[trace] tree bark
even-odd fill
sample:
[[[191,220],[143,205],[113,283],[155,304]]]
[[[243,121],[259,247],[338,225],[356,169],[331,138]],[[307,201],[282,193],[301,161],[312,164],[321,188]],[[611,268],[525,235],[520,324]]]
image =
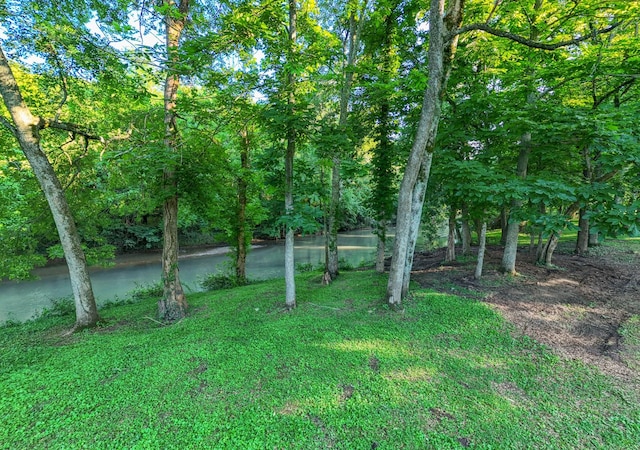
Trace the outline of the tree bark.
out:
[[[549,267],[552,263],[552,257],[555,250],[559,242],[560,235],[554,232],[549,238],[544,246],[542,251],[537,260],[538,264],[542,264]]]
[[[516,200],[512,202],[508,220],[505,238],[505,244],[501,268],[504,273],[516,275],[516,265],[518,241],[520,226],[520,222],[512,217],[512,212],[522,206],[522,201]],[[517,166],[517,176],[522,179],[526,179],[529,158],[531,151],[531,133],[526,133],[522,134]],[[530,94],[529,101],[533,101],[534,97]]]
[[[291,220],[293,213],[294,206],[293,197],[293,190],[294,158],[296,147],[296,130],[293,123],[293,119],[295,99],[295,88],[296,80],[291,68],[287,75],[287,81],[288,97],[287,104],[289,117],[287,124],[287,144],[285,156],[285,212],[287,219],[285,241],[285,304],[288,309],[296,308],[295,268],[294,251],[295,240],[294,235],[294,230]],[[291,64],[294,50],[297,38],[297,11],[296,0],[289,0],[289,36],[288,63]]]
[[[586,208],[581,208],[579,214],[579,228],[576,245],[575,253],[581,256],[586,255],[588,251],[589,239],[589,220],[585,216],[586,212]]]
[[[501,235],[500,240],[500,245],[505,246],[506,244],[508,227],[509,217],[508,211],[506,206],[501,209],[500,216]]]
[[[465,203],[462,208],[462,231],[461,235],[462,239],[462,255],[467,255],[471,254],[471,246],[472,242],[471,229],[468,216],[468,209]]]
[[[385,261],[386,239],[386,220],[383,219],[377,222],[376,227],[377,242],[376,261],[376,272],[380,273],[384,273],[385,269]]]
[[[163,171],[163,182],[165,193],[165,198],[163,204],[163,242],[162,265],[163,297],[158,303],[158,311],[159,317],[167,321],[177,321],[185,316],[188,305],[179,277],[178,256],[179,247],[178,238],[178,185],[176,172],[177,164],[171,157]],[[176,119],[176,107],[177,93],[180,82],[179,76],[175,71],[175,67],[179,60],[177,52],[181,35],[185,25],[189,7],[189,0],[181,0],[179,4],[172,0],[164,0],[164,5],[169,8],[165,18],[166,36],[167,68],[164,90],[164,117],[165,133],[164,144],[167,152],[174,154],[178,153],[179,135]],[[177,4],[177,11],[173,10]]]
[[[484,257],[486,249],[486,237],[487,225],[486,221],[483,221],[482,226],[480,230],[479,237],[479,245],[477,258],[477,262],[474,275],[474,279],[480,279],[482,276],[484,260]]]
[[[249,131],[245,125],[240,134],[241,142],[240,153],[241,167],[237,182],[238,207],[236,217],[236,227],[237,231],[236,242],[236,277],[242,281],[246,280],[246,263],[248,239],[247,238],[247,216],[246,218],[248,184],[247,177],[250,169],[249,154],[251,143]]]
[[[24,154],[32,168],[46,199],[52,214],[64,253],[69,272],[76,312],[76,321],[72,332],[85,328],[95,326],[99,318],[85,257],[75,223],[63,190],[58,178],[51,164],[41,146],[40,129],[43,122],[41,118],[33,116],[23,99],[17,82],[2,48],[0,46],[0,93],[13,121],[15,127],[12,131],[17,139]]]
[[[450,215],[448,222],[448,234],[447,245],[444,262],[448,263],[456,261],[455,243],[456,229],[456,217],[457,211],[455,207],[451,207]]]
[[[387,290],[387,302],[395,307],[401,305],[403,286],[408,286],[408,280],[403,279],[408,275],[405,267],[413,257],[413,249],[410,249],[413,198],[416,193],[414,190],[427,155],[433,152],[440,116],[442,98],[446,88],[446,84],[457,45],[457,34],[447,42],[445,37],[452,36],[451,32],[458,29],[462,20],[464,0],[453,0],[445,18],[444,9],[444,0],[431,0],[428,62],[429,81],[424,95],[421,114],[413,144],[401,184],[398,200],[396,234]]]
[[[422,165],[420,175],[414,188],[414,193],[412,197],[411,220],[409,236],[407,257],[405,263],[403,278],[403,282],[401,294],[403,299],[407,296],[408,291],[416,243],[419,233],[423,207],[426,190],[429,178],[433,154],[428,152]]]

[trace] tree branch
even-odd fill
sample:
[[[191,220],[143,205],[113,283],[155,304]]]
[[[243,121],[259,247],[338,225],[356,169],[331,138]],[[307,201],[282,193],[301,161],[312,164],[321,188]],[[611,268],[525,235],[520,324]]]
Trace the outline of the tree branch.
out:
[[[133,123],[131,124],[128,130],[124,132],[118,130],[118,134],[113,135],[106,138],[102,136],[94,134],[80,126],[72,123],[63,122],[53,119],[48,119],[40,118],[38,125],[39,130],[49,128],[61,130],[69,132],[75,135],[83,136],[87,141],[92,140],[98,141],[106,146],[113,142],[125,140],[132,136],[134,129]],[[4,118],[0,117],[0,121]]]
[[[640,74],[628,74],[610,73],[605,73],[607,74],[602,74],[606,76],[619,77],[626,77],[635,79],[639,79],[640,78]]]
[[[626,87],[630,88],[632,84],[636,81],[636,78],[630,78],[623,83],[615,87],[608,92],[604,94],[598,99],[596,94],[594,94],[594,102],[593,109],[595,109],[601,104],[607,100],[614,95],[620,92],[620,90]]]
[[[38,124],[38,128],[41,129],[52,128],[66,131],[83,136],[89,140],[96,140],[104,143],[105,139],[102,137],[91,133],[87,130],[75,124],[66,122],[62,122],[58,120],[54,119],[49,119],[41,118]]]
[[[472,24],[459,28],[449,35],[448,39],[452,39],[454,36],[471,31],[483,31],[498,37],[506,38],[532,48],[551,51],[559,48],[577,44],[601,34],[605,34],[610,32],[624,23],[620,21],[600,30],[595,30],[591,33],[577,38],[553,43],[544,43],[529,39],[510,32],[496,29],[485,23],[478,23]]]
[[[484,23],[488,24],[492,18],[498,7],[502,2],[502,0],[495,0],[493,7]]]

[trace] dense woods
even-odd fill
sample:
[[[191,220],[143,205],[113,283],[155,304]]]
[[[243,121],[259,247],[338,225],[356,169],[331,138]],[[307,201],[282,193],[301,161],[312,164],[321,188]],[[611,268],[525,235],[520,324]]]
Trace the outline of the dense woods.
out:
[[[448,260],[479,244],[477,277],[481,276],[486,228],[503,228],[503,271],[516,273],[518,233],[528,233],[540,264],[553,265],[553,253],[563,230],[579,228],[576,252],[581,255],[608,235],[640,233],[640,88],[640,2],[633,0],[458,0],[226,1],[166,0],[158,2],[10,0],[0,4],[0,182],[0,278],[26,278],[34,266],[65,256],[72,278],[78,328],[94,325],[98,318],[86,265],[108,262],[115,253],[162,247],[164,295],[159,304],[159,317],[172,322],[184,316],[188,303],[180,284],[177,247],[227,242],[234,248],[235,273],[241,280],[253,236],[286,238],[286,306],[296,307],[293,249],[296,234],[323,233],[327,236],[324,282],[331,283],[338,275],[337,231],[362,226],[373,226],[381,242],[376,269],[384,270],[386,227],[396,226],[386,301],[398,306],[407,292],[414,250],[426,246],[444,223],[449,231]]]

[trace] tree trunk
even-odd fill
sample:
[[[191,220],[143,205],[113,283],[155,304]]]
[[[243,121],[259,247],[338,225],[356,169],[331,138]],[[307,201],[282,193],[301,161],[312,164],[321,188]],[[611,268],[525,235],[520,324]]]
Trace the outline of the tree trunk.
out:
[[[510,214],[522,206],[522,202],[514,200],[511,205],[510,213],[505,240],[505,245],[501,268],[504,273],[516,275],[516,267],[518,236],[520,229],[520,225],[519,220],[515,220]],[[532,146],[532,137],[530,132],[526,132],[521,136],[520,149],[517,164],[516,175],[523,180],[527,177],[528,164]],[[536,0],[534,6],[534,13],[530,20],[530,39],[533,41],[538,40],[540,36],[540,32],[537,27],[537,12],[543,7],[543,0]],[[535,103],[537,99],[537,93],[532,86],[527,96],[526,102],[530,105]],[[532,77],[535,69],[531,69]]]
[[[327,256],[324,280],[329,282],[335,279],[338,275],[339,270],[338,243],[339,207],[340,201],[341,177],[340,173],[341,159],[341,155],[336,151],[332,158],[332,171],[331,198],[329,210],[328,227],[328,231],[326,244],[327,248]],[[348,40],[347,58],[340,98],[339,127],[340,133],[346,134],[347,123],[351,93],[351,88],[354,74],[353,67],[356,61],[356,57],[360,31],[361,29],[362,17],[359,22],[356,18],[356,12],[352,11],[350,17],[350,22]]]
[[[512,212],[522,206],[522,201],[513,201],[511,206],[505,239],[505,245],[502,262],[502,271],[505,273],[515,275],[516,271],[515,266],[516,266],[518,239],[520,228],[520,222],[512,217]],[[524,133],[521,138],[520,150],[517,165],[517,176],[522,179],[526,179],[529,156],[531,152],[531,133]],[[534,96],[530,96],[531,101],[533,101]]]
[[[186,313],[187,305],[186,298],[179,278],[178,257],[177,219],[178,205],[178,198],[175,194],[164,200],[163,208],[163,241],[162,264],[163,297],[159,302],[159,317],[167,321],[177,321],[184,317]],[[175,179],[175,174],[165,170],[165,189],[170,181]]]
[[[536,251],[536,237],[535,233],[533,229],[531,229],[530,232],[529,252],[530,256],[534,256]]]
[[[38,117],[33,116],[23,99],[19,88],[2,48],[0,46],[0,93],[15,125],[13,132],[19,143],[21,148],[33,170],[47,201],[55,223],[68,267],[76,311],[76,321],[72,332],[88,327],[95,326],[99,318],[86,261],[74,220],[63,190],[55,172],[41,146],[39,131],[42,120]]]
[[[339,220],[338,215],[340,199],[340,169],[341,163],[340,158],[337,154],[332,157],[331,198],[330,197],[329,214],[327,224],[328,231],[326,235],[326,263],[324,280],[327,284],[336,279],[339,273],[338,236],[338,228]]]
[[[296,131],[293,121],[295,98],[295,87],[296,81],[294,73],[290,70],[287,76],[287,81],[288,97],[287,104],[288,108],[287,135],[287,144],[285,158],[285,212],[287,219],[285,241],[285,304],[288,309],[296,308],[295,268],[294,251],[295,240],[294,237],[294,230],[291,220],[293,213],[294,206],[293,197],[293,178],[294,170],[293,166],[296,147]],[[295,0],[289,0],[289,42],[288,57],[289,63],[293,63],[292,59],[297,37],[297,8]]]
[[[162,265],[163,297],[158,303],[158,309],[159,317],[167,321],[177,321],[184,317],[188,306],[180,280],[178,262],[178,200],[176,168],[177,164],[173,158],[170,158],[163,172],[163,182],[166,196],[163,205],[163,242]],[[165,0],[164,4],[168,9],[165,20],[166,34],[167,72],[164,90],[164,115],[165,133],[164,144],[167,152],[174,154],[178,152],[179,136],[176,120],[176,101],[180,80],[173,68],[179,61],[177,51],[181,35],[184,28],[189,7],[189,0],[183,0],[179,3],[177,11],[173,10],[176,5],[175,0]]]
[[[539,259],[541,254],[542,254],[544,247],[543,233],[541,231],[538,235],[537,240],[536,258],[536,262]]]
[[[448,234],[447,245],[444,262],[447,263],[454,262],[456,259],[455,245],[456,225],[456,220],[457,210],[452,206],[448,222]]]
[[[403,299],[407,296],[410,279],[410,275],[412,268],[415,248],[420,229],[423,206],[429,177],[433,154],[428,152],[422,166],[420,175],[414,188],[414,193],[412,197],[411,220],[409,239],[407,247],[408,249],[403,278],[403,282],[401,294]]]
[[[508,211],[506,207],[501,208],[500,216],[501,234],[500,241],[500,245],[505,246],[506,244],[508,228],[509,216]]]
[[[557,231],[553,232],[542,249],[538,254],[537,261],[538,264],[543,264],[547,266],[551,266],[552,258],[553,254],[559,242],[559,238],[560,238],[562,234],[562,229]],[[563,214],[568,218],[572,218],[580,209],[579,202],[575,202],[571,204]]]
[[[427,155],[433,151],[440,117],[442,98],[446,88],[446,84],[457,45],[457,35],[447,41],[444,36],[451,36],[451,32],[457,30],[462,20],[463,0],[454,0],[447,12],[445,22],[444,0],[431,0],[430,15],[429,61],[428,68],[429,78],[423,101],[421,114],[413,144],[401,184],[398,200],[396,234],[387,290],[387,299],[390,305],[399,306],[403,297],[402,292],[408,281],[403,279],[408,275],[405,268],[413,256],[413,249],[409,250],[412,228],[412,210],[414,190]]]
[[[385,261],[386,239],[386,222],[383,218],[383,220],[377,222],[376,227],[377,242],[376,265],[376,272],[380,273],[384,273],[385,269]]]
[[[520,225],[519,222],[514,220],[508,224],[502,262],[502,272],[514,275],[516,274],[515,267],[516,263],[519,232]]]
[[[486,237],[487,225],[486,221],[483,221],[481,229],[479,235],[479,246],[477,258],[477,262],[475,270],[474,279],[480,279],[482,275],[483,269],[484,257],[486,249]]]
[[[586,212],[586,208],[581,208],[579,212],[579,228],[576,245],[575,253],[582,256],[586,255],[588,251],[589,237],[589,220],[585,216]]]
[[[248,130],[246,126],[241,133],[241,138],[240,159],[241,163],[240,174],[237,181],[238,206],[236,218],[236,227],[237,231],[236,242],[236,259],[235,266],[237,279],[242,281],[246,280],[246,262],[248,241],[247,236],[247,216],[246,218],[248,184],[247,177],[250,169],[249,158],[249,154],[251,142]]]
[[[549,267],[552,263],[552,257],[555,250],[558,244],[560,235],[557,233],[553,233],[549,238],[544,246],[543,250],[538,256],[537,264],[542,264]]]
[[[466,205],[463,205],[462,210],[462,231],[461,235],[462,241],[462,255],[467,255],[471,254],[471,246],[472,242],[471,229],[468,217],[468,209]]]

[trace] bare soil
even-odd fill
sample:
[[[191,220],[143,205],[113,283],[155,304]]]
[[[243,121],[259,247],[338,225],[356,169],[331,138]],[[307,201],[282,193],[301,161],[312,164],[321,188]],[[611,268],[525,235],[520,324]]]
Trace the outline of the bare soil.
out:
[[[467,257],[467,261],[444,265],[444,248],[430,253],[416,253],[412,278],[423,287],[481,300],[489,304],[515,325],[517,332],[528,336],[547,346],[564,358],[576,359],[597,367],[604,373],[640,388],[640,378],[635,368],[638,361],[630,361],[631,356],[626,353],[620,328],[631,316],[640,315],[640,253],[626,249],[597,249],[589,256],[582,257],[572,254],[570,246],[561,246],[556,251],[552,267],[542,267],[535,264],[534,259],[524,247],[519,251],[517,265],[518,276],[507,276],[498,271],[502,255],[502,247],[495,246],[487,248],[483,278],[474,280],[475,258]]]

